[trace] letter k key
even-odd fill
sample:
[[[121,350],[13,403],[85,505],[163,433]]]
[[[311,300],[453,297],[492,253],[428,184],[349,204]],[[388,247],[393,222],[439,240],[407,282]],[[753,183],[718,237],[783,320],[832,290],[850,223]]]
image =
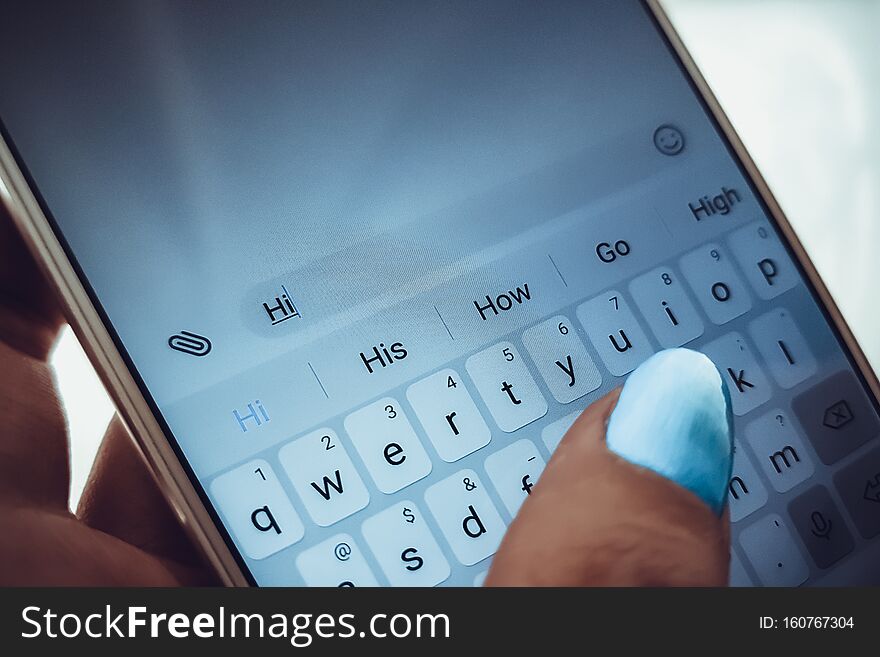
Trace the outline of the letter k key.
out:
[[[740,369],[737,374],[732,368],[728,367],[727,372],[739,392],[744,393],[746,388],[753,388],[754,384],[745,379],[744,370]]]

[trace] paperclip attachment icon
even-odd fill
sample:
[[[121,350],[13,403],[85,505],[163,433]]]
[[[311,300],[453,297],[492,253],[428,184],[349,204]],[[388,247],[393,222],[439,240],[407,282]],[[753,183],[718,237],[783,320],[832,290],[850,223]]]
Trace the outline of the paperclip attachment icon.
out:
[[[172,335],[168,340],[168,346],[177,351],[191,355],[202,357],[210,353],[212,346],[211,341],[206,337],[186,331],[182,331],[178,334]]]

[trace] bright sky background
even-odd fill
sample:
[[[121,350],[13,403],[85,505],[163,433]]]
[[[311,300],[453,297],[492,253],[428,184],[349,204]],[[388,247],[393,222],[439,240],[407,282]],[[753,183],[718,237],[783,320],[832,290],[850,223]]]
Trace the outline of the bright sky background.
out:
[[[874,28],[880,23],[880,0],[666,0],[665,4],[684,39],[785,210],[875,367],[880,366],[880,336],[876,284],[880,276],[880,262],[875,253],[880,241],[880,91],[880,45]],[[52,357],[69,420],[72,464],[71,507],[75,508],[105,428],[113,412],[112,405],[73,334],[66,329]]]

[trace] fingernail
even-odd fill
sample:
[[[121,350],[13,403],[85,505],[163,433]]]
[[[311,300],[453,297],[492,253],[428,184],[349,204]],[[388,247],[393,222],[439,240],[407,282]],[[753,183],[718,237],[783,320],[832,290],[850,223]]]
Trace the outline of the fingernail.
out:
[[[626,460],[654,471],[695,493],[720,515],[724,509],[732,465],[733,443],[733,420],[728,390],[718,370],[708,357],[696,351],[681,348],[660,351],[640,365],[627,379],[607,427],[607,446]]]

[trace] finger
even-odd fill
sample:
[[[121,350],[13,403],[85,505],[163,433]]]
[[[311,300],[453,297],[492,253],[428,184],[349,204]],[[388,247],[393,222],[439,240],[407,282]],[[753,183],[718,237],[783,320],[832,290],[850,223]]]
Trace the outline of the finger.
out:
[[[46,358],[63,322],[62,314],[53,292],[34,260],[4,207],[0,203],[0,340],[17,350],[42,360]]]
[[[0,586],[169,586],[210,584],[214,581],[206,578],[204,569],[196,569],[146,552],[115,537],[87,527],[69,513],[53,513],[25,508],[11,508],[0,513],[0,536],[13,536],[13,540],[0,540]]]
[[[634,412],[626,407],[633,403],[629,380],[619,400],[614,392],[592,405],[569,430],[506,534],[486,581],[486,585],[559,586],[615,585],[722,585],[726,583],[729,555],[727,513],[719,514],[697,493],[658,473],[651,463],[639,465],[616,454],[604,445],[609,416],[612,426],[618,423],[619,411]],[[653,443],[665,443],[671,453],[679,453],[675,442],[690,441],[694,435],[668,436],[666,422],[661,420],[654,425]],[[635,390],[639,381],[634,372],[630,379]],[[727,442],[732,440],[728,424],[724,425]],[[653,402],[642,397],[636,400],[649,407]],[[720,485],[726,488],[727,480],[719,477]],[[681,384],[687,375],[678,371]]]
[[[581,414],[570,428],[568,433],[575,433],[583,438],[579,440],[571,440],[564,437],[554,453],[553,459],[566,459],[570,457],[569,452],[576,452],[579,458],[586,457],[581,452],[591,452],[605,449],[605,431],[609,418],[617,403],[621,391],[618,387],[593,403]]]
[[[5,210],[0,203],[0,373],[0,458],[0,504],[19,504],[66,512],[69,483],[69,472],[66,424],[51,372],[45,361],[62,323],[62,318],[53,294]]]
[[[67,512],[69,481],[68,449],[65,418],[55,388],[52,373],[47,364],[0,341],[0,416],[2,423],[0,430],[0,504],[42,508]]]
[[[149,553],[182,563],[202,567],[202,561],[160,491],[139,451],[119,418],[115,416],[108,428],[91,471],[76,513],[85,524],[120,539]]]

